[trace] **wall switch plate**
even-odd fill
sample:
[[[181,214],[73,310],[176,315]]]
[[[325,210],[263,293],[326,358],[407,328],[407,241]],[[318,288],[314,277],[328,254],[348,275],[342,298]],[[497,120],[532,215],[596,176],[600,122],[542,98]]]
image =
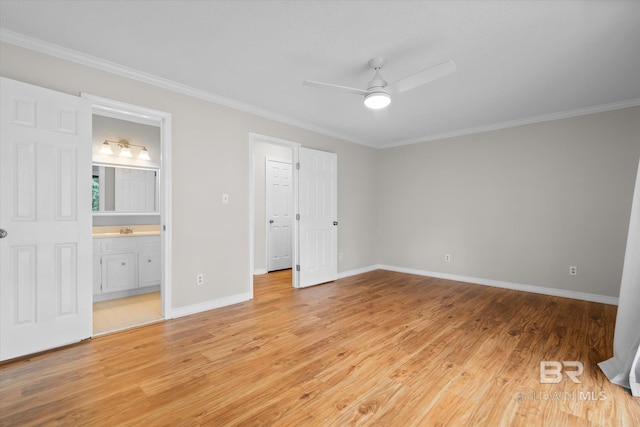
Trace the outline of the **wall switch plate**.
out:
[[[447,262],[451,262],[451,255],[449,254],[445,254],[444,257],[444,261]]]
[[[203,274],[198,274],[196,277],[196,281],[197,285],[203,285],[204,281],[204,277]]]
[[[577,266],[570,266],[569,269],[569,274],[574,276],[577,275]]]
[[[223,193],[222,196],[222,203],[224,204],[228,204],[229,202],[229,195],[227,193]]]

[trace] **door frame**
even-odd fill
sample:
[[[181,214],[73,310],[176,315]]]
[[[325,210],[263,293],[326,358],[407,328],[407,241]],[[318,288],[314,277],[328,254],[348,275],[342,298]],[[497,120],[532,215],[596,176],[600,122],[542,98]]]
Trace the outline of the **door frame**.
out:
[[[271,229],[268,220],[269,204],[270,200],[268,188],[265,187],[265,214],[267,214],[265,220],[265,268],[268,274],[269,271],[270,253],[270,247]],[[269,161],[273,161],[288,164],[292,167],[291,172],[291,179],[293,183],[293,161],[272,156],[265,156],[265,182],[266,180],[266,173],[268,173],[268,168],[266,167]],[[296,266],[293,263],[293,244],[290,248],[291,253],[292,269]],[[292,211],[291,214],[294,215],[293,206],[291,206]],[[293,231],[294,224],[292,223],[291,228]],[[291,192],[294,193],[293,185],[292,187]],[[293,193],[292,195],[292,203],[293,201]],[[292,221],[296,219],[292,217]]]
[[[158,181],[161,189],[159,206],[161,229],[161,261],[162,265],[161,296],[162,316],[165,320],[173,317],[171,304],[172,298],[172,226],[171,175],[171,141],[172,129],[171,125],[172,115],[168,113],[81,92],[81,97],[89,100],[92,105],[92,114],[96,114],[122,120],[160,127],[161,158]]]
[[[299,197],[298,190],[298,171],[295,166],[299,161],[299,149],[302,144],[282,139],[253,133],[249,133],[248,144],[249,142],[249,247],[249,266],[248,266],[250,290],[251,298],[253,298],[254,255],[255,211],[255,147],[256,143],[263,143],[287,147],[292,149],[292,180],[293,202],[293,212],[297,214]],[[295,267],[299,264],[298,223],[294,218],[294,223],[292,229],[292,287],[299,287],[299,275]]]

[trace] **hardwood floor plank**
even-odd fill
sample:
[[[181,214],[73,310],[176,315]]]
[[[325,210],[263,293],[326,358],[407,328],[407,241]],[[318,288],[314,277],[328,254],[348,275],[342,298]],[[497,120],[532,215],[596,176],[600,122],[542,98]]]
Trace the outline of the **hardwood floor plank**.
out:
[[[371,272],[306,289],[292,289],[290,270],[255,277],[254,300],[206,312],[101,337],[73,346],[0,365],[0,426],[58,425],[151,425],[191,426],[210,425],[377,425],[381,426],[466,425],[488,426],[533,425],[640,426],[640,400],[608,382],[596,364],[610,357],[617,307],[385,271]],[[540,384],[539,372],[541,360],[580,361],[585,366],[578,385],[566,379],[558,384]]]

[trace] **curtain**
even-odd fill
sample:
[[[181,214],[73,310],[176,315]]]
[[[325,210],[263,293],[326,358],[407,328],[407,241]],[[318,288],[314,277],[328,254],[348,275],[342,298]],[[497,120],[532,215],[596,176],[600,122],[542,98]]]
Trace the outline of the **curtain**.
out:
[[[640,397],[640,163],[639,163],[631,212],[630,222],[619,299],[614,338],[613,352],[614,356],[609,360],[599,363],[600,368],[611,382],[622,386],[631,390],[633,396]]]

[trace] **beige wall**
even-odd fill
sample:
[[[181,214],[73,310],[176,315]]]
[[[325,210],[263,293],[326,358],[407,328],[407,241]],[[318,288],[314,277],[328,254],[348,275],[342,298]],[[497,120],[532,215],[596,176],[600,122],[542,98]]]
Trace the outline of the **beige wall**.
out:
[[[635,175],[640,154],[640,107],[560,120],[382,150],[378,154],[379,223],[378,234],[379,263],[406,268],[617,297],[619,290]],[[577,277],[568,274],[570,264],[578,267]],[[451,263],[443,262],[443,254],[451,254]]]
[[[375,264],[375,220],[374,187],[368,184],[374,180],[374,150],[215,104],[4,43],[0,47],[0,75],[47,88],[76,95],[82,92],[171,113],[172,119],[173,276],[172,308],[180,308],[249,292],[249,274],[253,267],[249,265],[249,152],[248,134],[252,132],[297,142],[308,147],[336,152],[339,160],[339,201],[338,212],[340,221],[339,250],[348,254],[338,268],[345,271]],[[195,280],[197,273],[204,274],[206,284],[197,287]],[[221,193],[228,193],[230,198],[228,206],[221,203]]]

